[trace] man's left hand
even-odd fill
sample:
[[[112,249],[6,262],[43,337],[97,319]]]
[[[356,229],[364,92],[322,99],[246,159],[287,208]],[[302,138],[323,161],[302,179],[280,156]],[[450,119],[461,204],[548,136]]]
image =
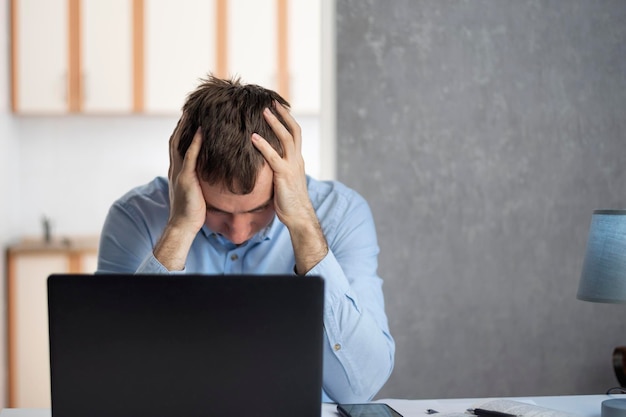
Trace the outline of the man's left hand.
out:
[[[299,273],[304,274],[319,262],[328,252],[327,244],[308,194],[307,183],[304,165],[304,160],[301,153],[302,143],[301,128],[286,108],[278,103],[274,103],[274,109],[282,116],[293,135],[267,107],[264,112],[264,117],[280,141],[285,152],[282,158],[266,140],[256,133],[252,134],[252,140],[257,149],[262,153],[265,159],[273,171],[274,193],[274,204],[277,215],[289,230],[294,248],[296,259],[296,268]]]

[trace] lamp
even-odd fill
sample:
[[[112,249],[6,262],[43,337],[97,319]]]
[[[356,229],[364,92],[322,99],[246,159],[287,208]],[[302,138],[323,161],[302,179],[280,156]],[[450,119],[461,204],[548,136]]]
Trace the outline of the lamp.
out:
[[[577,295],[578,299],[594,302],[609,303],[626,303],[626,210],[594,210],[592,217],[580,281]],[[602,417],[626,417],[626,399],[612,399],[602,402]]]

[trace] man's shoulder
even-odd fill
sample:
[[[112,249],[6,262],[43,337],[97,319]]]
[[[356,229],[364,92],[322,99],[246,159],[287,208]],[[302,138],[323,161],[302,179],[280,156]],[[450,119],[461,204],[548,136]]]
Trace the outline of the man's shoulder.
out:
[[[136,207],[153,206],[167,208],[169,207],[169,191],[168,180],[163,177],[157,177],[147,183],[133,188],[116,201],[115,204],[127,207]]]
[[[339,181],[333,180],[317,180],[307,175],[307,181],[309,196],[315,209],[330,205],[338,209],[347,209],[354,206],[367,205],[366,201],[358,192]]]

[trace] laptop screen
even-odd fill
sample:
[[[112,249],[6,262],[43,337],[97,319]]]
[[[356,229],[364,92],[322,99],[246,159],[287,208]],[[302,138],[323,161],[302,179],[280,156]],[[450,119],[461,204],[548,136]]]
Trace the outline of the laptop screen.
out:
[[[107,275],[52,275],[48,280],[52,413],[54,417],[267,416],[319,417],[321,409],[323,280],[318,277],[273,276],[225,276],[179,275],[175,276]]]

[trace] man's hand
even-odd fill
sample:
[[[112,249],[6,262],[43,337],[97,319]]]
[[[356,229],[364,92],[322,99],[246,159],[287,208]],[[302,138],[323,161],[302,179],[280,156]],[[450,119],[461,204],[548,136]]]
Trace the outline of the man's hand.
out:
[[[202,192],[199,179],[196,172],[197,159],[202,143],[202,135],[199,127],[183,159],[178,152],[178,145],[182,128],[185,118],[184,113],[170,138],[169,145],[170,164],[168,173],[169,185],[170,210],[168,222],[162,235],[154,250],[154,254],[158,261],[169,270],[183,270],[189,250],[196,235],[203,225],[206,217],[206,205]]]
[[[206,214],[206,204],[202,192],[196,170],[198,156],[202,142],[202,135],[199,127],[186,153],[184,159],[179,156],[178,147],[180,139],[181,122],[185,118],[184,114],[170,138],[169,145],[170,164],[168,173],[169,185],[170,209],[168,224],[186,230],[195,235],[200,229],[204,223]]]
[[[302,140],[300,127],[285,107],[275,102],[275,109],[283,118],[293,133],[293,136],[288,130],[269,109],[265,109],[264,117],[282,144],[284,152],[283,158],[278,154],[265,139],[256,133],[252,135],[252,141],[262,154],[273,171],[274,193],[274,207],[279,218],[289,229],[296,259],[296,269],[298,273],[303,274],[307,272],[323,259],[328,251],[327,244],[308,194],[304,163],[301,151]]]

